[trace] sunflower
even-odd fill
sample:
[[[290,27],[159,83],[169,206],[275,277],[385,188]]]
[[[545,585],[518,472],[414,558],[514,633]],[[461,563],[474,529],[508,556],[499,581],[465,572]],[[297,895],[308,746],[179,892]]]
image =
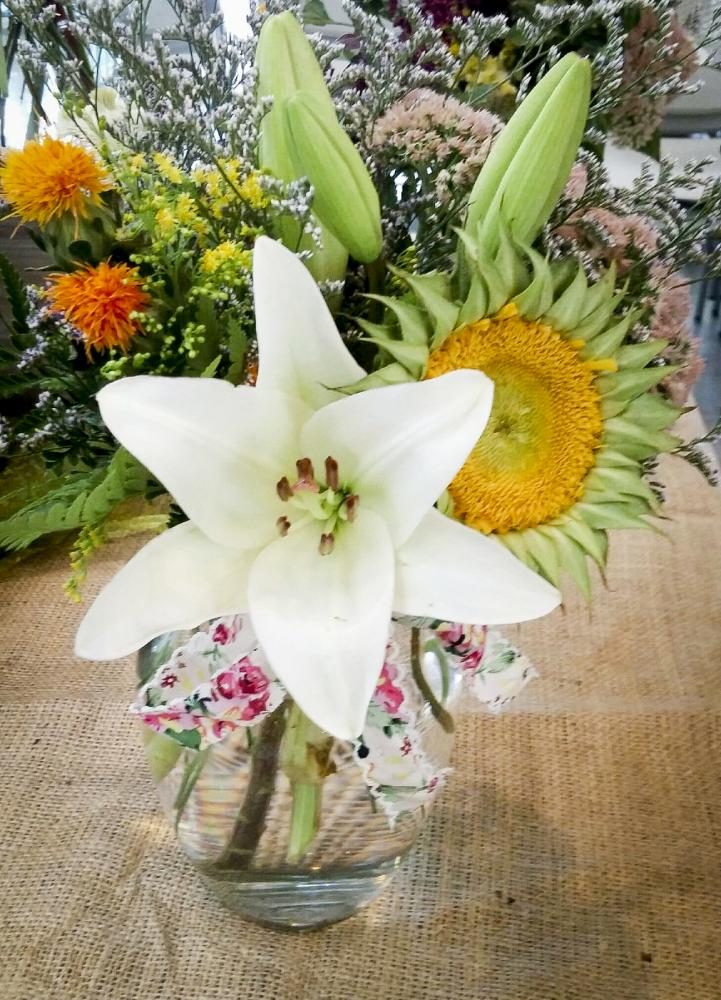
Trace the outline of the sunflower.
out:
[[[499,250],[491,258],[469,234],[464,232],[465,295],[456,297],[448,274],[413,275],[394,268],[395,276],[408,290],[402,297],[374,296],[384,304],[389,321],[382,325],[358,321],[387,363],[358,387],[434,377],[459,368],[481,369],[495,381],[495,398],[489,424],[444,497],[445,511],[482,532],[494,535],[519,557],[558,586],[562,569],[569,573],[586,596],[591,595],[587,556],[604,568],[609,529],[647,527],[658,503],[644,476],[644,461],[679,445],[667,430],[682,412],[653,390],[673,369],[658,358],[666,345],[664,341],[629,342],[629,334],[640,312],[623,310],[623,292],[617,291],[614,267],[590,284],[582,267],[574,262],[550,263],[534,249],[517,245],[502,226]]]
[[[111,187],[111,182],[103,167],[92,153],[80,146],[49,137],[28,142],[22,150],[12,150],[4,153],[4,162],[0,169],[0,189],[2,197],[12,205],[13,214],[19,216],[22,222],[34,222],[43,227],[60,216],[71,215],[76,221],[89,214],[90,207],[100,205],[100,194]]]
[[[136,270],[124,264],[110,264],[103,262],[95,267],[86,268],[67,274],[52,275],[47,295],[54,308],[63,313],[67,319],[79,329],[83,337],[89,358],[92,349],[100,351],[115,347],[127,352],[130,342],[138,330],[137,316],[149,307],[150,297],[143,289]]]

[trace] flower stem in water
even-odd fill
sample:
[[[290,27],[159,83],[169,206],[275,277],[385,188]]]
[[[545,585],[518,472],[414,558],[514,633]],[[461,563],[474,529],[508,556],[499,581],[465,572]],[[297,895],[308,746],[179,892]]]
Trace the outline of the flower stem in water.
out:
[[[304,783],[296,781],[292,783],[292,807],[290,833],[287,854],[287,860],[289,864],[294,864],[303,856],[313,840],[318,830],[320,821],[320,808],[322,797],[322,785],[314,783]]]
[[[414,626],[411,630],[411,672],[421,694],[427,702],[434,717],[445,731],[450,734],[454,732],[454,723],[451,715],[436,698],[422,670],[420,651],[420,629]]]
[[[297,863],[309,847],[318,831],[320,822],[323,780],[335,768],[330,761],[333,739],[310,720],[297,705],[293,704],[289,712],[288,721],[281,751],[281,765],[290,782],[292,802],[287,860],[289,864]]]
[[[286,706],[284,702],[261,723],[257,737],[254,742],[251,756],[250,773],[244,800],[239,812],[229,841],[222,857],[211,865],[213,872],[247,870],[250,866],[265,828],[266,818],[276,783],[280,746],[284,731]]]

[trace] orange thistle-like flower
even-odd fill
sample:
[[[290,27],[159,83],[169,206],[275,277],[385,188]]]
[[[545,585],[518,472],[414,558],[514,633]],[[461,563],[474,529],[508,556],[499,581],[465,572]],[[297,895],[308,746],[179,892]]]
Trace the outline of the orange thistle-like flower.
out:
[[[0,169],[0,192],[23,222],[35,222],[42,226],[57,218],[70,213],[76,220],[88,214],[89,206],[100,204],[100,194],[113,185],[100,162],[87,149],[49,137],[28,142],[22,150],[11,150],[4,154],[4,162]]]
[[[53,307],[64,314],[68,321],[75,325],[83,335],[88,356],[92,349],[99,351],[117,346],[125,352],[138,329],[136,314],[146,310],[151,300],[141,286],[136,270],[124,264],[113,265],[103,262],[97,266],[76,271],[72,273],[51,275],[52,284],[47,293]]]

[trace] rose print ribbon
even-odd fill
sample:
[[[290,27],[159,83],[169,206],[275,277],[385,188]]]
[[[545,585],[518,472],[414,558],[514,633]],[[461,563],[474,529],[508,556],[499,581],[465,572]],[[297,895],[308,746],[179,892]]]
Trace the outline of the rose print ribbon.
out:
[[[247,615],[220,617],[204,626],[183,643],[140,689],[129,711],[154,730],[193,750],[205,750],[239,728],[254,727],[271,713],[285,698],[285,691],[272,672]],[[399,815],[427,804],[444,782],[451,769],[435,764],[425,748],[424,732],[432,723],[430,712],[411,674],[407,621],[393,622],[380,679],[371,699],[363,732],[353,744],[353,756],[371,793],[392,824]],[[457,675],[468,692],[494,712],[505,706],[537,673],[529,661],[495,630],[477,626],[438,622],[424,623],[420,633],[423,673],[435,696],[442,700]]]

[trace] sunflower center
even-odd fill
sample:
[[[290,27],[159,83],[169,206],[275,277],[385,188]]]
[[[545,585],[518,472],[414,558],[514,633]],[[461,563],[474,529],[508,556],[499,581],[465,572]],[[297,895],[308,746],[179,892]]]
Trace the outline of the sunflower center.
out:
[[[546,523],[570,507],[583,493],[583,482],[594,461],[594,450],[599,446],[602,429],[600,395],[594,383],[594,370],[579,357],[577,346],[546,325],[520,317],[514,306],[506,306],[496,315],[458,329],[430,356],[426,377],[435,377],[458,368],[483,370],[495,383],[493,409],[486,429],[449,488],[457,518],[486,533],[525,529]]]

